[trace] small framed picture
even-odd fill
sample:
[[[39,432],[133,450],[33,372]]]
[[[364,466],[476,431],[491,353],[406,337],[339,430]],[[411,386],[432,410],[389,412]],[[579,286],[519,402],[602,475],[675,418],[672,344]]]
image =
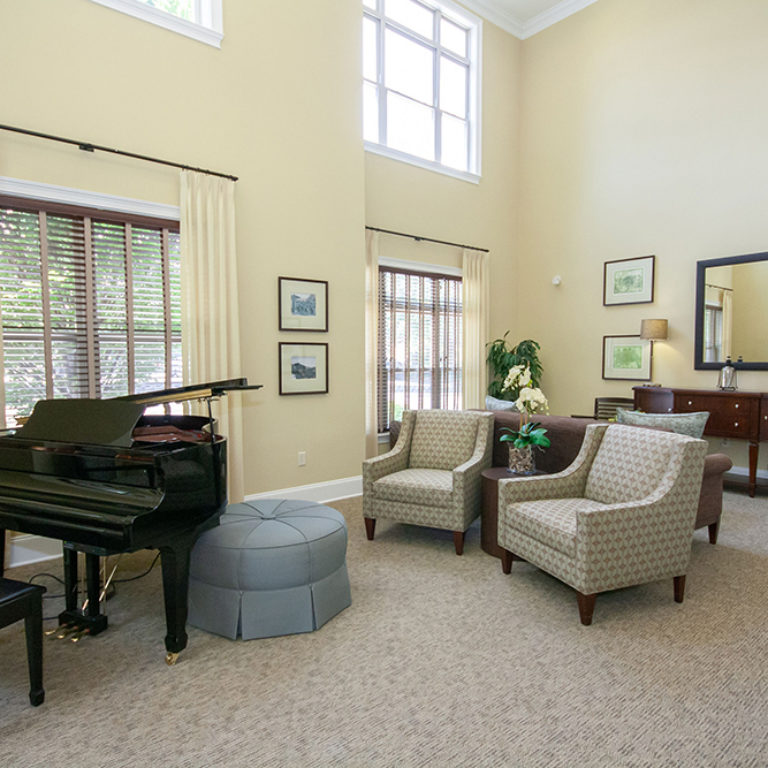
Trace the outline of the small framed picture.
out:
[[[328,393],[328,343],[289,343],[279,342],[279,395],[314,394]]]
[[[293,330],[327,332],[328,328],[328,281],[278,277],[279,316],[279,330]]]
[[[618,379],[644,381],[651,381],[651,341],[642,339],[637,335],[603,336],[603,346],[602,379]]]
[[[604,262],[604,279],[603,304],[607,305],[649,303],[653,302],[654,292],[654,278],[655,256],[651,255],[646,257],[610,261]]]

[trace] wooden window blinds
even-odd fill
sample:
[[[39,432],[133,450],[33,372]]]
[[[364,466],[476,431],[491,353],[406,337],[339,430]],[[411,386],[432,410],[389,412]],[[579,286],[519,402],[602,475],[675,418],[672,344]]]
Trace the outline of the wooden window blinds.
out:
[[[462,371],[462,283],[460,277],[408,271],[382,266],[379,270],[379,322],[377,375],[378,429],[379,433],[388,431],[390,421],[401,418],[403,410],[430,408],[461,409]]]
[[[181,385],[181,330],[179,226],[176,222],[0,196],[0,305],[5,374],[6,424],[13,425],[17,416],[28,416],[36,400],[55,398],[105,398]]]

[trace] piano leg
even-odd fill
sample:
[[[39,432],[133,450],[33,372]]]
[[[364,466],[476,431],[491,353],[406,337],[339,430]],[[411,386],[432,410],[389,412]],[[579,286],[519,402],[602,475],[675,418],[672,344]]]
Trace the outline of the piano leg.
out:
[[[175,664],[179,653],[186,647],[188,638],[186,631],[187,606],[191,549],[198,535],[198,530],[190,534],[180,535],[172,542],[160,547],[165,609],[167,629],[165,644],[167,652],[166,661],[169,665]]]
[[[77,607],[78,587],[78,564],[77,559],[78,555],[77,551],[65,546],[63,548],[63,565],[65,585],[65,611],[75,611]]]

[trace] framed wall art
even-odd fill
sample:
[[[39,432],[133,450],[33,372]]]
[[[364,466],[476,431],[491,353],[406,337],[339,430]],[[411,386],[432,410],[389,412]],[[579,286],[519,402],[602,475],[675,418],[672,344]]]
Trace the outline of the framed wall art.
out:
[[[607,306],[625,304],[652,303],[654,294],[654,279],[655,255],[643,257],[604,262],[603,304]]]
[[[328,281],[279,277],[278,282],[279,314],[279,330],[293,330],[327,332],[328,328]]]
[[[289,343],[279,342],[279,395],[314,394],[328,393],[328,343]]]
[[[643,381],[651,381],[651,364],[652,360],[651,349],[652,341],[643,339],[638,335],[603,336],[602,379],[617,379]]]

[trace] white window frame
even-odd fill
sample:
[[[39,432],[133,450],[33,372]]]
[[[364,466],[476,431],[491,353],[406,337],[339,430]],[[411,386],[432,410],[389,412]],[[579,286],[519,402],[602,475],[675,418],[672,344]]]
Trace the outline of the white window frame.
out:
[[[438,10],[447,19],[468,28],[468,46],[467,59],[469,63],[468,92],[468,170],[464,171],[454,168],[392,148],[383,143],[364,140],[364,147],[366,151],[474,183],[479,183],[481,176],[481,142],[482,24],[482,19],[450,0],[417,0],[423,5]],[[363,4],[363,15],[376,20],[379,27],[378,42],[379,133],[379,137],[384,136],[386,121],[386,89],[383,82],[384,73],[383,46],[384,33],[387,26],[426,46],[436,48],[436,42],[423,40],[417,33],[385,17],[383,9],[384,0],[376,0],[376,11]],[[433,93],[439,94],[438,67],[433,68]],[[457,58],[455,54],[437,46],[437,57],[444,53],[451,58]],[[435,148],[438,148],[439,120],[435,122],[436,137]],[[433,106],[436,116],[440,114],[439,106]]]
[[[190,21],[160,9],[148,5],[141,0],[92,0],[90,1],[156,25],[220,49],[223,36],[223,25],[222,0],[195,0],[195,9],[196,21]]]

